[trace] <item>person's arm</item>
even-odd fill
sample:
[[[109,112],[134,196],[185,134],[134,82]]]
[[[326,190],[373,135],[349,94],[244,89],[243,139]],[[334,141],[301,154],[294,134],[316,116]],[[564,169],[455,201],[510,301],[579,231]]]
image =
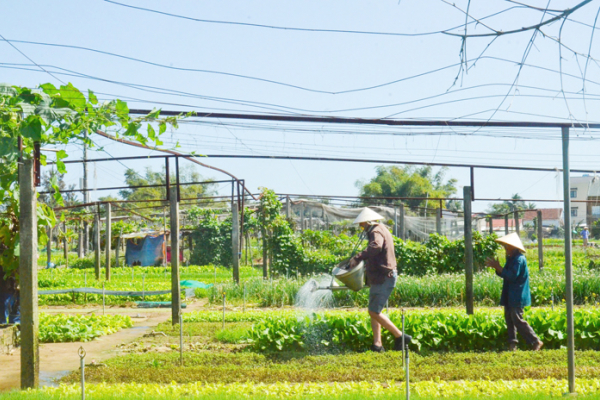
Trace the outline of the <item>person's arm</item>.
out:
[[[368,245],[366,249],[355,256],[356,260],[360,261],[365,260],[371,258],[375,256],[381,252],[383,248],[384,240],[383,236],[377,232],[373,232],[373,240],[370,240]]]
[[[509,266],[508,264],[501,270],[500,276],[510,283],[515,283],[519,275],[525,261],[524,257],[519,257],[519,259],[514,262]]]

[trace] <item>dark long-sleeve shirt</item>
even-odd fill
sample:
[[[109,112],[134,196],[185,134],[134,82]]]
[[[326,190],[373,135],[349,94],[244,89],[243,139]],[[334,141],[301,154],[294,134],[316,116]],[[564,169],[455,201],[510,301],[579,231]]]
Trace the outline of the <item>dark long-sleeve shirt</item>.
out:
[[[362,260],[366,262],[366,272],[368,282],[374,284],[380,284],[384,282],[387,277],[391,277],[396,269],[397,265],[394,248],[393,237],[387,228],[381,224],[373,224],[367,231],[368,238],[369,242],[367,248],[356,256],[357,260]]]
[[[531,300],[528,269],[526,259],[524,255],[519,253],[515,256],[509,257],[501,273],[496,274],[504,279],[501,297],[500,305],[509,307],[522,308],[531,305]]]

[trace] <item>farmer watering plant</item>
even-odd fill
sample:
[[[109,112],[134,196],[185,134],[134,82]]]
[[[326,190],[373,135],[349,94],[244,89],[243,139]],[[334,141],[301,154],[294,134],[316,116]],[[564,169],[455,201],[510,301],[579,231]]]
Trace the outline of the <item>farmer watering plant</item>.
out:
[[[518,331],[532,349],[536,351],[542,349],[543,343],[536,335],[532,328],[523,318],[523,311],[524,307],[531,305],[531,298],[529,284],[529,277],[526,259],[524,255],[525,249],[519,237],[515,232],[495,240],[505,248],[506,252],[506,263],[503,269],[497,259],[487,258],[486,265],[495,269],[496,274],[504,279],[500,303],[504,308],[505,321],[507,325],[509,350],[513,351],[517,349],[518,340],[516,335]]]
[[[396,260],[392,235],[384,224],[376,222],[384,219],[382,216],[368,208],[364,208],[353,223],[360,225],[368,237],[368,245],[366,249],[352,258],[349,265],[351,270],[362,261],[366,262],[366,270],[367,282],[370,287],[368,311],[370,316],[373,335],[373,344],[370,349],[378,353],[386,351],[382,345],[381,332],[382,325],[395,336],[394,350],[402,351],[402,333],[386,315],[382,314],[383,308],[396,284],[397,278]],[[404,334],[404,345],[411,343],[412,337]]]

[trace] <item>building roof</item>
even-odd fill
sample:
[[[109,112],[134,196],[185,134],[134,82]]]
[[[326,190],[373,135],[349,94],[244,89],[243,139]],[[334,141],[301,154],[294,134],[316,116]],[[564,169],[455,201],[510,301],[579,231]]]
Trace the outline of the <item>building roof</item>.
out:
[[[562,220],[562,214],[563,210],[560,208],[548,208],[539,210],[542,211],[542,220]],[[525,221],[533,221],[533,219],[537,217],[537,210],[530,211],[525,211],[522,219]]]

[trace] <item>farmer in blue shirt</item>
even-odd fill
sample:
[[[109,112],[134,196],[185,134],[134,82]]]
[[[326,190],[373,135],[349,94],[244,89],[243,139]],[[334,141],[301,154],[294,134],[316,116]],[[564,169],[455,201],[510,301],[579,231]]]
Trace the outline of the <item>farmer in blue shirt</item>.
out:
[[[525,249],[519,237],[515,232],[495,240],[505,248],[506,252],[506,263],[503,269],[497,259],[487,258],[486,265],[495,269],[497,275],[504,279],[500,305],[504,307],[505,320],[507,325],[509,350],[513,351],[517,349],[518,340],[516,335],[518,330],[519,333],[533,350],[540,350],[544,343],[538,338],[532,328],[523,318],[523,311],[524,307],[531,305],[531,298],[529,284],[529,277],[526,259],[524,255]]]
[[[589,235],[589,231],[587,226],[584,226],[583,231],[582,229],[581,234],[583,241],[583,246],[585,249],[588,245]]]

